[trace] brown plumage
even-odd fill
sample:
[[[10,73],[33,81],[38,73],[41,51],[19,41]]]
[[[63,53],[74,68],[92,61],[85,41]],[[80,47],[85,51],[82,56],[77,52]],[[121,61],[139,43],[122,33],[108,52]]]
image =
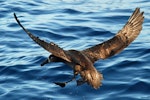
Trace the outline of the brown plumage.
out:
[[[73,50],[64,50],[54,43],[53,42],[49,43],[46,42],[42,40],[35,36],[22,26],[20,22],[14,12],[14,16],[15,18],[18,23],[29,36],[38,44],[46,50],[51,53],[52,53],[46,61],[45,61],[41,64],[42,66],[50,62],[63,62],[69,65],[73,68],[74,74],[74,78],[71,80],[67,82],[62,83],[58,82],[56,82],[56,84],[61,86],[64,87],[66,83],[70,82],[71,81],[75,78],[75,76],[79,74],[81,75],[81,79],[77,80],[77,84],[79,85],[85,83],[87,83],[96,89],[100,87],[101,86],[101,82],[103,78],[102,74],[98,71],[96,69],[93,65],[95,61],[96,61],[100,59],[105,59],[114,55],[120,52],[121,51],[131,43],[139,34],[142,29],[142,24],[144,20],[143,13],[144,12],[140,12],[140,8],[136,8],[132,15],[131,16],[128,21],[125,25],[113,38],[102,43],[94,46],[90,48],[81,51]]]

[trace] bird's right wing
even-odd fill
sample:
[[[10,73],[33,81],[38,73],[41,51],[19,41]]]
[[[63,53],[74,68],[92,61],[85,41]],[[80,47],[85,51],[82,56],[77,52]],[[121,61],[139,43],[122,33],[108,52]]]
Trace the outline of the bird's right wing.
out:
[[[94,62],[100,59],[105,59],[118,53],[121,51],[131,43],[139,34],[142,29],[142,25],[144,18],[143,13],[145,12],[140,12],[140,8],[136,8],[132,15],[131,16],[128,21],[125,25],[113,38],[102,43],[87,49],[82,51],[83,52],[90,58],[92,62]]]
[[[22,27],[23,30],[28,34],[30,38],[42,47],[46,50],[54,55],[63,59],[69,62],[70,62],[70,60],[68,56],[66,54],[64,50],[54,43],[52,42],[48,43],[42,40],[35,36],[26,29],[25,29],[18,19],[15,13],[14,12],[14,16],[16,20],[20,27]]]

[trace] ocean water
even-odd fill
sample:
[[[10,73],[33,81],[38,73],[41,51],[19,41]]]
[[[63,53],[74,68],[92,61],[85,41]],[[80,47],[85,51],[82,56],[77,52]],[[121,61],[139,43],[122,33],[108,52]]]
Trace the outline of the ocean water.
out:
[[[149,33],[150,25],[150,0],[104,0],[40,0],[1,0],[0,3],[0,69],[0,100],[70,100],[138,100],[150,100],[150,31]],[[140,7],[144,14],[145,18],[142,31],[138,38],[121,53],[105,60],[99,60],[94,65],[104,76],[103,84],[100,88],[96,90],[85,84],[81,86],[77,86],[75,81],[69,83],[64,89],[52,83],[55,81],[66,81],[72,77],[73,73],[72,69],[63,63],[54,63],[48,64],[43,67],[39,66],[50,54],[31,40],[27,35],[17,24],[12,14],[15,12],[23,25],[35,35],[48,42],[54,42],[66,50],[73,49],[82,50],[109,39],[115,35],[123,26],[127,21],[129,17],[135,9],[136,7]]]

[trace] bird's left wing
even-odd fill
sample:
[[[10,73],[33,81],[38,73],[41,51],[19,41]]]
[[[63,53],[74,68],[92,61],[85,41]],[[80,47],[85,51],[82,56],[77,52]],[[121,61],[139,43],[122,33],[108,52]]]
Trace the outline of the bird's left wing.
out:
[[[70,60],[68,56],[67,56],[65,52],[66,52],[66,51],[59,47],[59,46],[52,42],[48,43],[42,40],[35,36],[26,29],[24,27],[20,22],[17,17],[15,13],[14,12],[14,16],[16,20],[20,27],[22,27],[23,30],[28,34],[30,38],[42,47],[46,50],[54,55],[63,59],[69,62],[70,62]]]

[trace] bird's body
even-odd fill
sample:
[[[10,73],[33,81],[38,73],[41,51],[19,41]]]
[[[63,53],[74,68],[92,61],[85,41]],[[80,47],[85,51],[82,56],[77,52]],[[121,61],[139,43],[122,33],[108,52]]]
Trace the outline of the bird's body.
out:
[[[138,8],[137,7],[131,16],[128,21],[122,29],[111,39],[87,49],[79,51],[80,50],[64,50],[54,43],[53,42],[49,43],[46,42],[42,40],[35,36],[22,26],[22,25],[15,14],[14,15],[15,18],[18,23],[29,36],[38,44],[46,50],[51,53],[52,53],[46,61],[45,61],[41,64],[42,66],[50,62],[63,62],[67,64],[73,68],[74,74],[74,79],[76,75],[80,74],[81,78],[81,79],[77,81],[77,84],[87,83],[96,89],[100,87],[103,78],[102,74],[98,71],[96,69],[94,66],[94,62],[100,59],[105,59],[114,55],[120,52],[121,51],[131,43],[139,34],[142,29],[142,24],[144,19],[143,14],[144,13],[139,11],[141,10]],[[60,83],[56,83],[56,84],[64,86]]]

